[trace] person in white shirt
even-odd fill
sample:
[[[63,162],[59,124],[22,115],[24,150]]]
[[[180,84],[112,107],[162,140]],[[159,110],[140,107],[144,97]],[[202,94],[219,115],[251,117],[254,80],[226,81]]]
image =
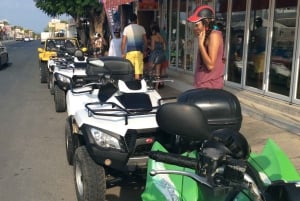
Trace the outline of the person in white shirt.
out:
[[[121,44],[122,57],[127,59],[131,62],[134,67],[135,79],[138,80],[142,77],[144,69],[144,62],[143,60],[146,53],[147,45],[147,41],[146,32],[143,26],[139,25],[137,22],[137,15],[133,13],[130,18],[130,24],[125,27],[123,31],[122,38],[122,46]]]
[[[114,36],[111,41],[110,44],[110,46],[108,52],[108,56],[113,56],[122,57],[121,48],[121,44],[122,40],[120,32],[120,29],[118,28],[117,27],[114,31]]]

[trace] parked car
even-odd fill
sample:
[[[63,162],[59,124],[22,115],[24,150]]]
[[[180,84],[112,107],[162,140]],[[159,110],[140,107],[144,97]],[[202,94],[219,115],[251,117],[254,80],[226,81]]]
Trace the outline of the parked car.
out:
[[[0,40],[0,67],[2,67],[2,66],[7,64],[8,62],[8,53],[6,48],[1,42]]]

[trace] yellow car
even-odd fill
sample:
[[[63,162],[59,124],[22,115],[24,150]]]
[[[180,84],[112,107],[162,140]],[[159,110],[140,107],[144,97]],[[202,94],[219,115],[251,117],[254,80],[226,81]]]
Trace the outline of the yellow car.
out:
[[[80,49],[79,41],[75,38],[59,37],[55,37],[53,38],[49,38],[45,41],[44,46],[44,47],[38,49],[39,64],[40,70],[40,79],[41,83],[47,83],[49,78],[48,65],[48,60],[51,58],[59,56],[63,56],[63,54],[61,55],[59,54],[63,52],[64,54],[67,53],[72,55],[75,51],[75,50]],[[86,51],[86,48],[82,48],[81,47],[82,51]]]

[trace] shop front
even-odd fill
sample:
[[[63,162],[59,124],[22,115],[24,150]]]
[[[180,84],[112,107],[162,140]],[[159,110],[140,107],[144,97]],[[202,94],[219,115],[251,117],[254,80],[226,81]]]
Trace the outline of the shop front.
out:
[[[224,31],[226,66],[225,79],[226,85],[255,92],[291,103],[300,104],[300,95],[299,64],[300,52],[299,17],[300,6],[297,0],[212,0],[208,1],[176,0],[160,0],[159,3],[164,9],[159,9],[160,13],[157,16],[164,16],[158,20],[163,27],[167,27],[169,51],[171,69],[193,75],[194,69],[194,59],[197,52],[196,40],[193,35],[192,25],[186,22],[186,18],[198,5],[207,4],[215,8],[216,12],[216,17],[224,27]]]
[[[233,0],[228,2],[228,6],[227,13],[230,13],[227,20],[228,26],[227,32],[229,36],[227,42],[228,51],[227,56],[227,74],[226,78],[229,84],[233,84],[239,87],[280,99],[293,103],[299,103],[300,94],[299,83],[299,37],[297,33],[299,33],[299,25],[297,22],[299,18],[299,8],[298,1],[293,0],[278,0],[274,1],[268,0],[260,1],[262,0],[243,1]]]
[[[215,8],[216,12],[216,17],[224,27],[224,33],[226,66],[224,78],[227,86],[251,91],[291,103],[300,104],[300,72],[299,68],[300,50],[300,28],[299,24],[300,14],[300,3],[295,0],[198,0],[140,0],[138,1],[131,1],[131,11],[124,9],[124,4],[122,10],[128,12],[134,12],[138,13],[139,21],[147,30],[152,22],[158,22],[162,31],[166,36],[168,47],[170,70],[177,71],[192,77],[194,70],[195,55],[197,54],[197,42],[193,34],[193,25],[187,22],[186,19],[198,5],[207,4]],[[148,7],[152,3],[156,7]]]

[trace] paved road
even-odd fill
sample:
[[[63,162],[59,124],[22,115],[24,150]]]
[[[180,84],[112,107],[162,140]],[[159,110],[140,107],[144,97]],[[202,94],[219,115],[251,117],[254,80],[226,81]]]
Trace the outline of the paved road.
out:
[[[39,80],[39,70],[37,56],[37,47],[41,45],[38,40],[33,42],[12,42],[6,43],[9,52],[10,62],[8,66],[0,70],[0,129],[0,196],[2,201],[75,201],[76,199],[72,167],[67,164],[65,153],[64,134],[64,128],[66,113],[56,113],[54,107],[54,101],[47,88],[46,84],[41,84]],[[107,201],[128,200],[129,197],[133,198],[129,200],[140,200],[140,194],[143,188],[144,182],[125,181],[124,184],[110,188],[107,192]]]
[[[10,42],[6,44],[8,49],[10,61],[9,65],[0,71],[0,92],[1,96],[0,101],[0,133],[1,137],[0,144],[0,190],[1,200],[6,201],[42,201],[75,200],[75,194],[71,167],[67,165],[64,152],[64,126],[65,114],[61,114],[55,113],[53,99],[48,90],[46,85],[42,85],[39,81],[39,73],[37,55],[37,47],[41,44],[37,41],[32,42]]]

